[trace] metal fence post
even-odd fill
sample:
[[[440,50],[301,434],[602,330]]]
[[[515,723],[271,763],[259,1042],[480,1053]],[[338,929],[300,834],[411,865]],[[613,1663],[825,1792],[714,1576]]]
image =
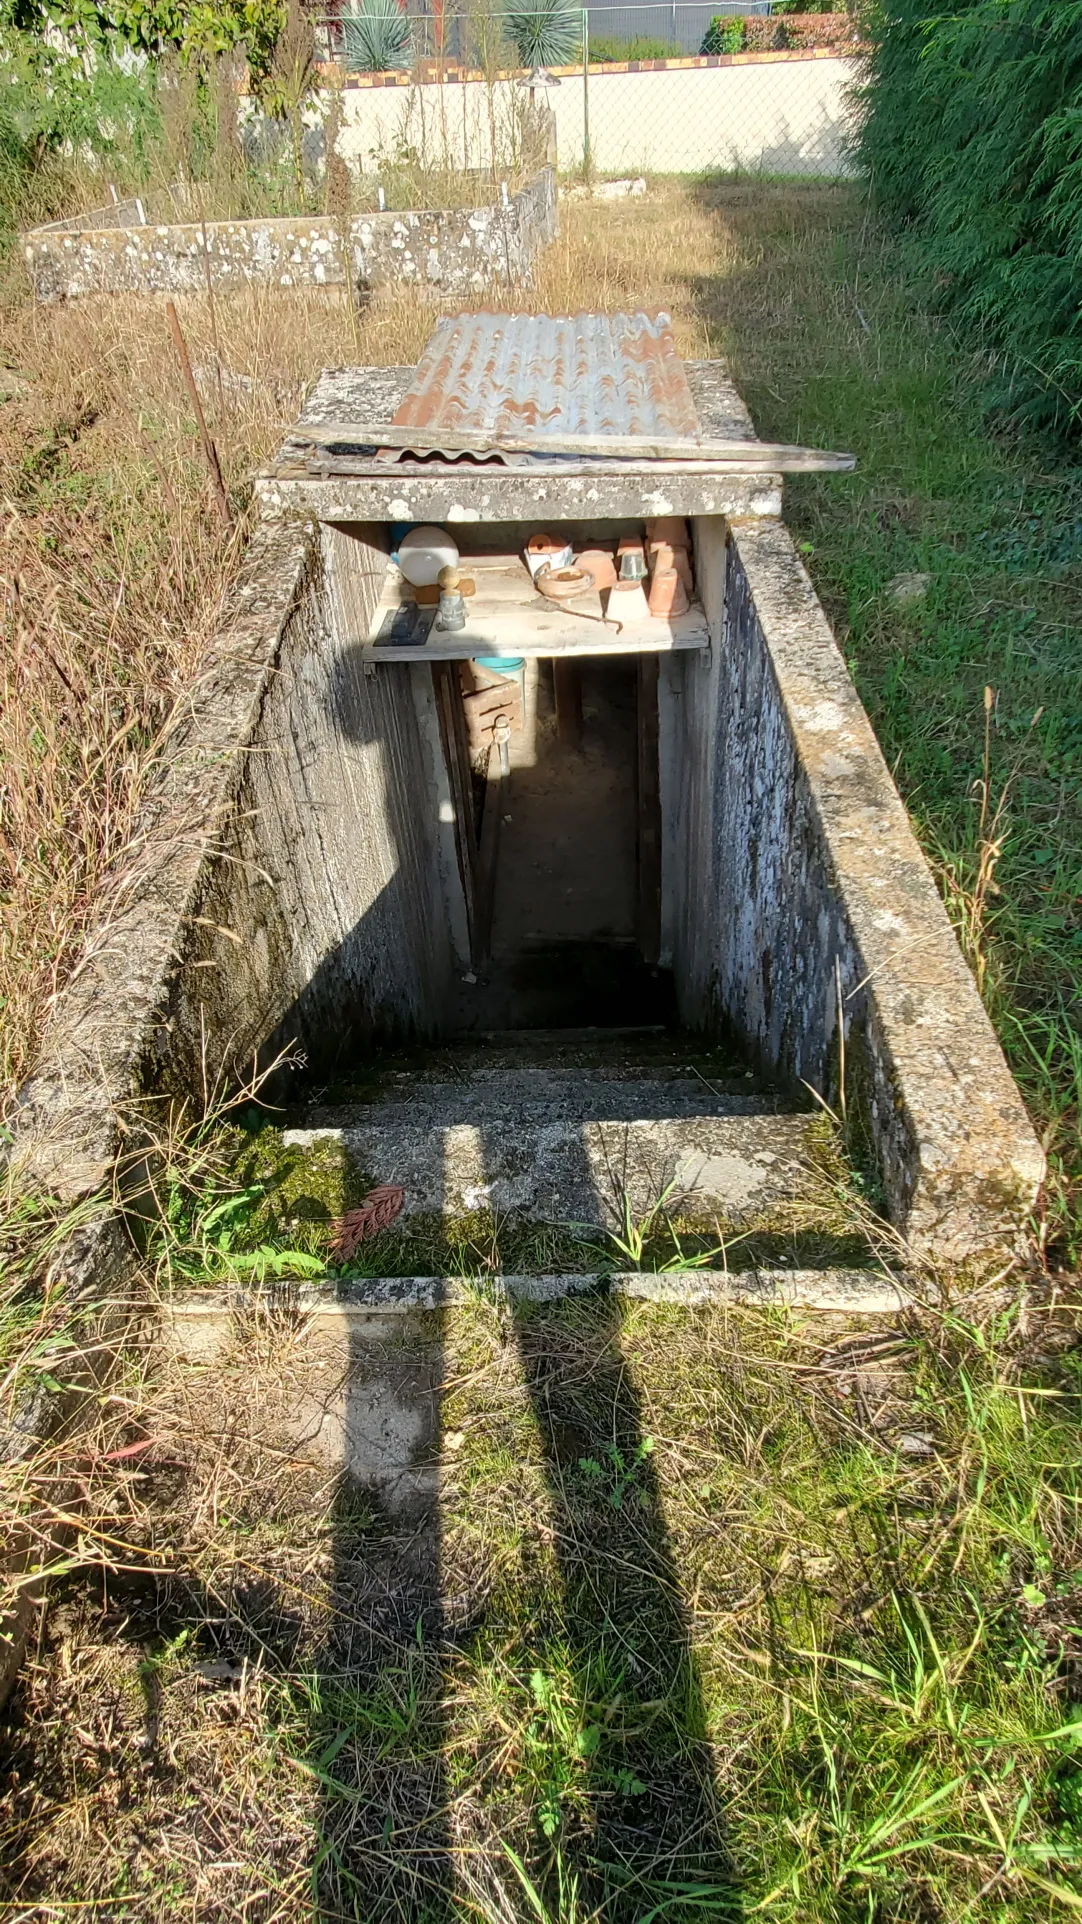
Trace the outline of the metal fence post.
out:
[[[584,7],[582,11],[583,106],[584,135],[583,140],[583,173],[584,181],[589,184],[592,172],[589,120],[589,88],[588,84],[589,64],[589,19],[588,10]]]

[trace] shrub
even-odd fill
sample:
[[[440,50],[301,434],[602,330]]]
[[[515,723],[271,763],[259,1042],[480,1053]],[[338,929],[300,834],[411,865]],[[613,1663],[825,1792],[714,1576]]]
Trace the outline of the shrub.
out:
[[[346,66],[355,70],[373,72],[389,71],[409,64],[411,55],[410,22],[396,0],[364,0],[360,13],[345,15],[342,26]]]
[[[568,0],[536,0],[531,10],[509,10],[506,15],[507,32],[523,64],[529,68],[569,65],[581,52],[582,9],[568,4]]]
[[[743,18],[734,16],[713,16],[708,26],[701,44],[700,53],[706,55],[730,55],[744,50],[746,38],[746,26]]]
[[[156,105],[140,71],[130,71],[114,59],[109,44],[94,31],[81,41],[19,30],[8,13],[0,12],[0,233],[7,233],[23,219],[41,217],[52,210],[33,205],[43,168],[50,159],[91,154],[104,161],[121,161],[121,172],[140,165],[156,132]]]
[[[674,43],[646,35],[637,35],[626,39],[610,36],[591,36],[589,44],[589,59],[591,63],[620,62],[675,58],[682,57],[684,50]]]
[[[974,340],[993,350],[998,362],[997,399],[1041,423],[1073,424],[1082,410],[1082,0],[955,0],[951,12],[930,16],[926,0],[890,0],[877,24],[859,150],[880,204],[919,233],[922,256],[940,295]]]

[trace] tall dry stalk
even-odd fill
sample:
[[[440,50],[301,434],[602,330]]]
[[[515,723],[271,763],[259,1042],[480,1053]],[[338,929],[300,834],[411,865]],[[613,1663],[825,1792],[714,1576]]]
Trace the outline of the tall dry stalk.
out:
[[[304,203],[306,190],[303,143],[304,136],[303,109],[311,93],[315,78],[316,43],[312,22],[301,0],[286,0],[284,24],[276,42],[264,91],[264,100],[270,111],[288,121],[291,144],[295,187],[300,203]]]
[[[1008,812],[1011,792],[1021,770],[1028,743],[1021,744],[1000,787],[998,798],[993,799],[992,762],[992,729],[997,691],[986,685],[983,697],[984,727],[982,774],[975,786],[979,801],[975,874],[968,886],[952,873],[948,884],[950,901],[968,959],[983,997],[987,989],[990,957],[989,928],[992,901],[1001,893],[996,877],[1008,835]],[[1038,724],[1044,709],[1038,709],[1033,715],[1028,733]]]
[[[240,49],[219,54],[214,64],[213,75],[215,141],[215,161],[219,184],[228,197],[231,212],[234,198],[244,175],[244,155],[240,137],[239,114],[241,87],[246,74],[246,62]]]
[[[356,351],[358,336],[357,296],[354,281],[354,265],[351,238],[352,184],[349,166],[338,148],[343,122],[343,77],[341,69],[335,66],[330,81],[330,102],[324,125],[325,161],[325,205],[327,213],[336,223],[343,267],[344,283],[353,344]]]

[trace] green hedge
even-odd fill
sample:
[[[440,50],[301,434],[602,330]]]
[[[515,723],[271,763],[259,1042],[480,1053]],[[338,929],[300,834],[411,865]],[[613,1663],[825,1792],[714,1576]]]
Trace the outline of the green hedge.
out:
[[[886,210],[914,224],[940,292],[978,342],[995,352],[997,399],[1040,422],[1076,426],[1082,411],[1082,0],[953,0],[949,10],[935,11],[923,0],[880,0],[860,150],[877,198]]]

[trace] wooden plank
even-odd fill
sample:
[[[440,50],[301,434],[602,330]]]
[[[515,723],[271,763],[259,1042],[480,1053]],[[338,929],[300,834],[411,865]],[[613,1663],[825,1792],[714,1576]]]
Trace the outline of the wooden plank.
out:
[[[558,741],[568,746],[580,746],[582,732],[582,703],[581,670],[577,662],[567,659],[553,661],[554,692]]]
[[[637,732],[638,736],[638,939],[644,962],[656,966],[660,952],[661,898],[661,834],[658,695],[659,668],[656,657],[642,657],[638,664]]]
[[[513,558],[464,557],[463,569],[475,578],[476,593],[466,601],[466,626],[458,632],[441,634],[432,629],[423,643],[398,642],[381,644],[375,640],[386,616],[411,601],[396,570],[390,568],[363,650],[374,661],[456,660],[496,653],[547,656],[668,651],[674,648],[705,648],[709,642],[709,629],[702,607],[695,601],[685,614],[671,618],[652,617],[622,627],[603,619],[600,595],[595,592],[578,597],[571,608],[545,599],[535,590],[525,565]]]
[[[547,470],[546,479],[619,477],[625,480],[671,475],[683,478],[707,477],[739,479],[753,474],[780,478],[783,472],[819,470],[784,469],[770,457],[750,458],[737,464],[695,459],[671,460],[568,457],[561,458],[559,467]],[[397,478],[422,479],[432,472],[430,464],[390,463],[362,456],[322,455],[308,459],[285,460],[260,472],[259,478],[298,483],[338,480],[378,481],[393,490]],[[530,465],[497,468],[457,464],[454,468],[456,482],[466,494],[471,488],[490,490],[493,479],[531,474]],[[437,469],[441,479],[446,479],[446,468]]]
[[[857,457],[848,453],[748,440],[671,437],[566,434],[516,435],[510,432],[467,429],[429,429],[360,422],[331,422],[315,424],[300,423],[288,430],[290,445],[306,443],[314,447],[395,448],[409,451],[487,454],[577,455],[607,459],[702,461],[747,471],[749,461],[782,472],[852,471]]]
[[[490,958],[501,820],[507,805],[509,778],[501,775],[499,747],[493,742],[489,749],[486,767],[486,781],[477,864],[477,917],[473,951],[473,965],[478,971],[486,967]]]
[[[522,634],[509,621],[496,644],[490,639],[477,639],[461,633],[438,637],[420,645],[398,644],[380,646],[361,644],[363,660],[374,664],[404,662],[447,662],[497,654],[552,659],[600,656],[653,655],[683,650],[706,649],[709,645],[709,630],[704,617],[687,625],[686,615],[670,628],[659,622],[642,623],[616,634],[611,628],[583,629],[582,634],[546,636]]]
[[[472,957],[476,949],[478,918],[478,848],[473,802],[472,779],[465,719],[462,714],[457,672],[446,662],[433,662],[432,673],[441,740],[455,814],[455,845],[466,911],[467,929]]]

